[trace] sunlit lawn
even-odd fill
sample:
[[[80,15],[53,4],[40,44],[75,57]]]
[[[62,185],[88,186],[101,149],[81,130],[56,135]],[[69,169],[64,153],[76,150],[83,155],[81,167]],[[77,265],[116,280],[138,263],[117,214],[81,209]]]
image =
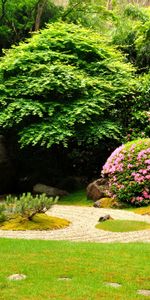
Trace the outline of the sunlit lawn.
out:
[[[86,194],[86,190],[78,190],[80,191],[76,191],[72,193],[71,193],[68,195],[61,198],[60,199],[58,202],[58,204],[68,205],[72,205],[87,206],[93,206],[93,202],[92,200],[88,200]]]
[[[138,289],[150,289],[150,269],[149,265],[150,257],[150,244],[107,244],[85,243],[76,243],[57,241],[35,241],[4,239],[0,239],[0,300],[7,300],[85,300],[114,299],[119,300],[149,299],[150,297],[141,296],[136,294]],[[9,281],[6,277],[14,273],[21,273],[27,275],[26,279],[22,281]],[[110,287],[106,286],[106,282],[116,282],[121,284],[122,286],[118,288]],[[70,278],[70,280],[59,280],[65,277]]]

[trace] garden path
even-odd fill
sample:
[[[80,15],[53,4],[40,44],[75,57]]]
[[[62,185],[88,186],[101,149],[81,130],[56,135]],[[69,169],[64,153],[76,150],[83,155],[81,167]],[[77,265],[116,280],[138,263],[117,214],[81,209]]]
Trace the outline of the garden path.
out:
[[[60,217],[67,219],[71,221],[71,225],[67,228],[57,230],[47,231],[8,231],[0,230],[0,237],[13,238],[33,239],[52,240],[60,240],[79,241],[100,242],[104,243],[109,242],[121,242],[125,243],[130,242],[150,242],[150,230],[146,230],[130,232],[119,233],[100,230],[95,228],[95,226],[98,222],[99,217],[109,214],[115,219],[145,221],[150,223],[150,216],[142,216],[129,211],[114,209],[108,209],[89,207],[70,206],[58,205],[54,205],[47,213],[48,215]]]

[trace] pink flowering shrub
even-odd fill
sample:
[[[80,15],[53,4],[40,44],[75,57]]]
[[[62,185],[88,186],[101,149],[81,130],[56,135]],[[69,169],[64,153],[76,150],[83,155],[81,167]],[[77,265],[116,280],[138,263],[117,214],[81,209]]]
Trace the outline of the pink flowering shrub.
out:
[[[150,203],[150,138],[148,139],[140,139],[129,142],[121,146],[114,151],[108,159],[103,167],[102,176],[107,176],[109,181],[109,187],[108,196],[115,198],[121,201],[128,202],[134,205],[146,205]]]

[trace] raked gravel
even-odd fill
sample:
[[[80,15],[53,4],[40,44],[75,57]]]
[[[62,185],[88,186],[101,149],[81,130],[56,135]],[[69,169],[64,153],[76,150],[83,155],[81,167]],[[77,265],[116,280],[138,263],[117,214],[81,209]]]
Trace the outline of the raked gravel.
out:
[[[95,228],[96,223],[97,224],[100,217],[109,214],[114,219],[144,221],[150,223],[150,216],[147,215],[143,216],[128,211],[115,209],[108,209],[89,207],[54,205],[47,213],[48,215],[60,217],[64,218],[71,221],[71,223],[69,227],[63,229],[47,231],[30,231],[32,230],[24,231],[0,230],[0,237],[10,238],[29,239],[54,240],[84,241],[93,242],[99,242],[103,243],[110,242],[121,242],[125,243],[130,242],[150,242],[150,230],[146,230],[130,232],[119,233],[111,232],[106,231]]]

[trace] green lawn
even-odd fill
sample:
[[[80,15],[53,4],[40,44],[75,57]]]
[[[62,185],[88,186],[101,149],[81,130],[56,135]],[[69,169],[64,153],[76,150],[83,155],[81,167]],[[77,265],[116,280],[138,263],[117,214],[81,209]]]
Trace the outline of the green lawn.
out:
[[[95,203],[91,200],[87,200],[86,191],[84,190],[81,190],[71,193],[68,195],[61,198],[60,199],[58,202],[58,204],[67,205],[71,205],[88,206],[93,206],[93,203]]]
[[[48,241],[35,241],[4,239],[0,239],[0,299],[3,300],[84,300],[93,300],[106,299],[119,300],[150,299],[150,297],[141,296],[136,294],[138,289],[150,289],[150,269],[149,265],[150,257],[150,244],[107,244],[85,243],[79,243]],[[6,277],[14,273],[22,273],[27,275],[27,279],[20,281],[9,281]],[[104,284],[107,282],[116,282],[122,285],[120,288],[109,287]],[[63,277],[67,277],[72,280],[58,280]]]
[[[108,220],[104,222],[100,222],[100,223],[96,225],[96,228],[103,230],[114,232],[121,232],[136,231],[141,230],[150,229],[150,224],[145,222],[134,221],[126,220]]]

